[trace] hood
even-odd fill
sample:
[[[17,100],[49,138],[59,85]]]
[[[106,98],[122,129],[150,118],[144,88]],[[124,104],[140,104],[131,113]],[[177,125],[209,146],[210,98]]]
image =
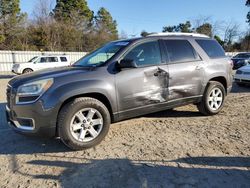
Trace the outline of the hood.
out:
[[[245,58],[232,57],[234,58],[231,58],[231,60],[241,60]]]
[[[70,75],[82,74],[88,72],[92,71],[96,68],[84,67],[75,67],[71,66],[69,67],[64,67],[49,69],[45,69],[40,71],[36,71],[28,74],[25,74],[18,76],[15,77],[9,81],[9,85],[13,86],[14,87],[18,86],[27,82],[29,82],[42,79],[51,78],[64,77]]]

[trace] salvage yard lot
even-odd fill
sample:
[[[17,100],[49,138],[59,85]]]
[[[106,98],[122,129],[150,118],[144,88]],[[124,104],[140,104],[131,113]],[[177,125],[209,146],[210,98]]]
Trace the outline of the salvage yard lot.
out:
[[[105,140],[98,146],[89,150],[74,152],[69,150],[57,139],[42,139],[26,137],[15,133],[9,129],[5,120],[5,90],[8,79],[1,78],[0,83],[0,136],[1,140],[0,155],[0,187],[127,187],[175,187],[179,186],[196,187],[250,187],[250,88],[240,88],[234,85],[233,90],[228,97],[224,108],[220,114],[210,117],[200,115],[195,106],[191,105],[174,109],[173,111],[165,111],[113,124],[109,133]]]

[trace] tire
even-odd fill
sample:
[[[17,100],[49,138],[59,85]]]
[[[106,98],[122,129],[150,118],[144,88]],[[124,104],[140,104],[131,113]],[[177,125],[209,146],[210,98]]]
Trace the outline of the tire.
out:
[[[59,113],[58,120],[58,134],[63,143],[71,149],[74,150],[80,150],[90,148],[95,146],[101,142],[107,134],[109,130],[111,119],[110,121],[110,116],[109,112],[107,108],[103,103],[96,99],[87,97],[83,97],[81,98],[77,98],[67,104],[63,107]],[[93,114],[94,114],[89,122],[86,120]],[[93,135],[93,128],[95,129],[95,133]],[[80,129],[78,125],[80,125],[78,124],[82,124]],[[73,130],[78,128],[80,130]],[[95,125],[97,121],[99,122]],[[84,137],[80,135],[84,135]]]
[[[226,94],[224,86],[220,83],[216,81],[210,81],[205,91],[201,101],[197,105],[198,111],[205,115],[214,115],[220,112],[224,105],[225,98]],[[213,97],[213,91],[215,91],[214,95],[217,92],[218,97],[215,97],[216,95]]]
[[[33,70],[29,68],[27,68],[23,70],[23,74],[27,74],[33,72]]]

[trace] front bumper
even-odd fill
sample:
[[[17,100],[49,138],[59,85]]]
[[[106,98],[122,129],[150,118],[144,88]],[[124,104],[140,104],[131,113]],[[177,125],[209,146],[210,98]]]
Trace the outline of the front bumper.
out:
[[[40,106],[37,104],[31,104],[29,105],[18,105],[12,106],[11,110],[7,105],[6,108],[6,113],[7,121],[10,127],[15,131],[19,133],[27,135],[31,135],[45,137],[52,137],[56,136],[56,115],[53,113],[46,111],[48,112],[43,112],[43,110],[37,106]]]
[[[21,67],[12,67],[12,72],[16,74],[21,74],[22,72],[20,68]]]

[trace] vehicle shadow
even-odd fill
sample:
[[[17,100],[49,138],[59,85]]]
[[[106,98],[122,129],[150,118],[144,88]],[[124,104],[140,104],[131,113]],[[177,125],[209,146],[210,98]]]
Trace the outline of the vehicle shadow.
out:
[[[154,113],[146,115],[140,116],[143,117],[151,117],[149,118],[156,117],[160,118],[163,117],[161,118],[173,117],[177,118],[190,117],[199,117],[204,116],[198,111],[178,111],[174,109],[170,109],[172,110],[167,110]]]
[[[7,123],[5,109],[6,103],[0,103],[0,134],[1,140],[0,155],[15,154],[24,154],[45,153],[51,153],[66,152],[70,152],[70,150],[65,146],[61,142],[58,138],[43,138],[27,136],[21,135],[15,132],[9,127]]]
[[[61,174],[55,175],[56,174],[43,173],[39,174],[30,172],[22,172],[21,169],[17,171],[18,167],[18,163],[14,156],[12,159],[12,166],[16,172],[35,179],[50,180],[58,180],[62,187],[68,188],[75,187],[184,187],[249,187],[250,183],[250,171],[241,169],[238,167],[249,167],[250,157],[209,157],[191,158],[179,159],[171,161],[165,161],[164,164],[158,164],[151,161],[132,161],[128,159],[106,159],[102,160],[82,159],[82,161],[76,162],[72,162],[73,158],[59,160],[32,160],[28,162],[29,166],[37,171],[42,172],[43,167],[50,168],[60,167],[64,169]],[[194,166],[198,164],[203,166]]]
[[[0,103],[0,137],[2,138],[1,143],[0,151],[0,155],[17,154],[25,154],[44,153],[48,153],[69,152],[73,152],[65,146],[58,138],[43,138],[27,136],[21,135],[15,132],[8,126],[6,118],[5,109],[6,103]],[[169,111],[164,111],[147,115],[142,117],[188,117],[201,116],[201,115],[198,111],[196,112],[168,110]],[[11,143],[15,143],[16,144],[11,144]]]

